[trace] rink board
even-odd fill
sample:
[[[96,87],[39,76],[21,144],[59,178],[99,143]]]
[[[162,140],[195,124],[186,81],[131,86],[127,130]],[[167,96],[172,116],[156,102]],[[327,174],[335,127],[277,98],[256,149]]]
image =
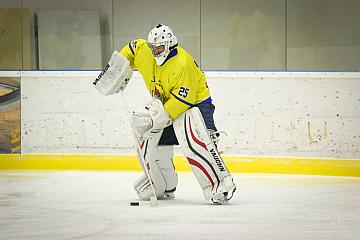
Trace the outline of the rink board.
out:
[[[221,135],[219,146],[225,156],[251,156],[330,159],[360,159],[360,96],[360,72],[229,72],[207,71],[206,76],[216,109],[214,118]],[[40,71],[21,72],[21,154],[61,154],[122,155],[133,154],[133,139],[130,125],[120,94],[104,97],[97,92],[92,83],[99,71],[80,72]],[[129,111],[141,108],[150,98],[140,74],[135,72],[124,94]]]
[[[215,115],[217,126],[222,133],[219,149],[222,149],[225,161],[231,172],[258,173],[313,174],[319,175],[360,176],[360,94],[360,72],[251,72],[207,71],[206,74],[216,108]],[[132,133],[125,109],[119,95],[102,97],[91,84],[100,71],[1,71],[1,77],[21,77],[21,155],[0,155],[0,169],[69,170],[140,170],[140,166],[133,154]],[[148,100],[145,87],[139,72],[134,72],[133,78],[124,94],[130,110],[143,106]],[[184,157],[175,157],[175,168],[180,171],[190,171],[189,167]]]
[[[224,161],[231,172],[246,173],[298,174],[311,175],[344,176],[351,176],[360,177],[360,160],[330,159],[294,158],[252,157],[234,156],[223,156]],[[0,169],[7,170],[98,170],[121,171],[140,171],[140,165],[135,155],[84,155],[80,154],[76,155],[68,154],[63,155],[57,154],[0,154]],[[177,171],[190,171],[190,167],[183,156],[174,156],[174,164]]]

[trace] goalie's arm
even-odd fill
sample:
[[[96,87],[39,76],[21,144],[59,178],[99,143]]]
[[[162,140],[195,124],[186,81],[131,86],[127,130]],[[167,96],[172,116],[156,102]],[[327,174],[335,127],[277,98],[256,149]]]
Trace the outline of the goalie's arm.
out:
[[[132,41],[121,49],[120,53],[129,60],[131,68],[135,68],[135,59],[137,55],[141,49],[145,45],[147,45],[146,41],[143,39],[137,39]]]
[[[129,60],[130,64],[131,67],[134,68],[134,62],[135,56],[132,46],[131,48],[131,43],[132,45],[134,41],[131,42],[127,45],[123,47],[120,51],[120,52],[123,56]]]

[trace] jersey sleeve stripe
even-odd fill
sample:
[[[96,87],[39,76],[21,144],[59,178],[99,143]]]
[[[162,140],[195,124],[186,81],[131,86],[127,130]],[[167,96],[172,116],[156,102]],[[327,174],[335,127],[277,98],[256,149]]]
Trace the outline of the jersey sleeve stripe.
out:
[[[196,104],[196,105],[199,104],[208,103],[212,103],[212,101],[211,97],[208,97],[208,98]]]
[[[195,104],[192,104],[182,99],[175,95],[176,94],[171,93],[177,100],[191,107],[195,106],[193,105]]]
[[[134,51],[131,45],[131,41],[129,44],[129,47],[133,55],[135,55]]]

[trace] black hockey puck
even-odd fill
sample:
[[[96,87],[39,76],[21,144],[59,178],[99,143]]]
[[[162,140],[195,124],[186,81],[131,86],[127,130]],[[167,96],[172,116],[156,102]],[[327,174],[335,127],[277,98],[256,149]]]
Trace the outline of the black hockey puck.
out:
[[[130,206],[139,206],[139,202],[130,202]]]

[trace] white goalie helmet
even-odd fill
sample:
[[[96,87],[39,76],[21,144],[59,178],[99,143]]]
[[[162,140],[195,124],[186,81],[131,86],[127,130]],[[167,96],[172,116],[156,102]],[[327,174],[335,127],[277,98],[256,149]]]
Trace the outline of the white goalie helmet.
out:
[[[148,36],[147,42],[152,51],[153,54],[156,61],[158,65],[162,65],[172,50],[177,47],[178,44],[177,39],[173,33],[173,32],[170,27],[169,27],[165,25],[159,24],[151,30]]]

